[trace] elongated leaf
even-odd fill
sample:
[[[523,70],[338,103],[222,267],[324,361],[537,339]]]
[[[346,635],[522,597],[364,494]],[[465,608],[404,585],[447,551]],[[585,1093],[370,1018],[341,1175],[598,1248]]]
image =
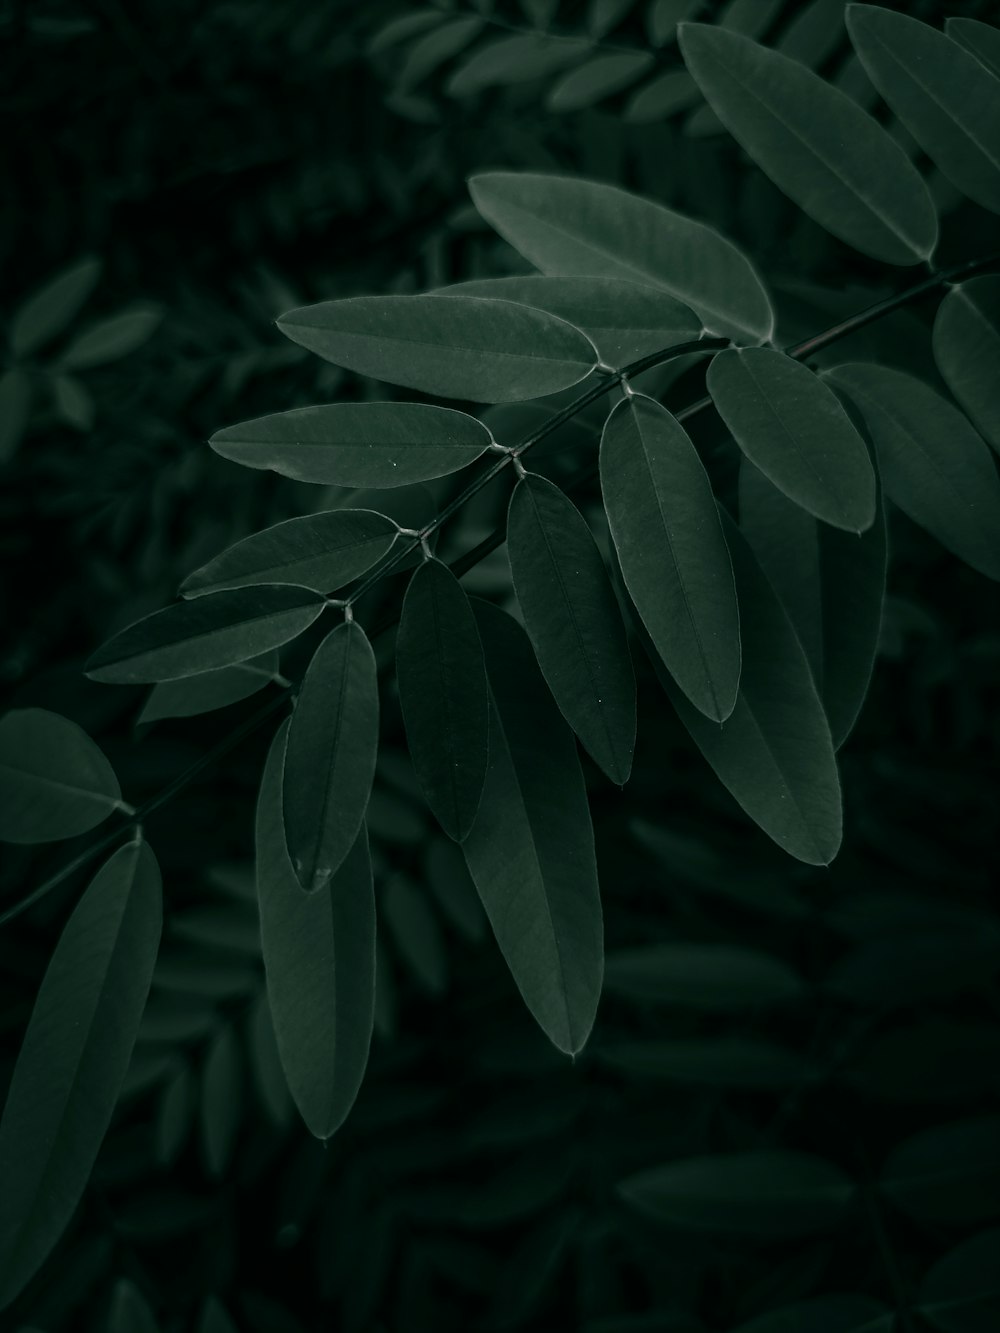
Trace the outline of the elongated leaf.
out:
[[[603,362],[617,368],[650,353],[699,338],[704,331],[700,318],[688,307],[659,290],[620,279],[579,276],[547,276],[541,274],[466,281],[440,289],[441,294],[464,294],[489,298],[500,298],[546,310],[583,330],[594,343]]]
[[[713,403],[744,453],[779,490],[818,519],[857,534],[869,528],[876,517],[876,480],[867,447],[834,393],[811,370],[778,351],[762,348],[724,351],[713,358],[706,378]]]
[[[462,849],[499,945],[528,1009],[556,1047],[571,1055],[583,1047],[591,1030],[600,994],[603,969],[603,928],[590,815],[572,734],[560,718],[538,670],[526,635],[504,612],[478,601],[474,606],[486,657],[491,693],[489,768],[477,819]]]
[[[287,844],[292,865],[301,886],[310,893],[326,887],[357,840],[372,786],[377,749],[379,712],[376,666],[371,647],[360,625],[352,621],[337,626],[318,648],[303,679],[290,725],[284,774],[283,805]]]
[[[152,683],[183,678],[249,660],[296,637],[317,619],[326,604],[321,596],[306,589],[287,585],[274,585],[222,591],[170,606],[142,619],[110,638],[87,662],[87,674],[91,679],[111,683]]]
[[[902,1212],[926,1222],[967,1225],[1000,1217],[1000,1115],[992,1114],[944,1124],[920,1131],[896,1146],[886,1159],[879,1180],[879,1188]]]
[[[429,806],[449,836],[460,842],[467,836],[477,813],[486,774],[489,724],[487,680],[479,634],[468,599],[454,575],[440,561],[428,560],[413,574],[404,599],[396,646],[397,677],[407,739],[416,775]]]
[[[63,371],[87,369],[119,359],[129,354],[148,341],[162,321],[162,310],[157,305],[145,304],[123,312],[93,325],[77,337],[60,356],[57,363]]]
[[[153,970],[161,929],[161,880],[154,856],[144,844],[133,842],[115,852],[91,882],[67,922],[43,978],[15,1068],[0,1126],[0,1257],[0,1308],[8,1305],[38,1269],[68,1223],[82,1195],[107,1128],[130,1060]]]
[[[322,405],[273,414],[225,428],[211,437],[210,446],[220,455],[248,467],[271,470],[299,481],[328,485],[393,488],[445,475],[474,462],[492,442],[488,429],[474,417],[452,409],[415,403],[370,402]]]
[[[33,354],[66,328],[91,294],[100,276],[102,261],[89,256],[68,268],[33,293],[14,314],[9,333],[10,346],[15,358],[21,358]]]
[[[735,246],[709,227],[621,189],[594,181],[529,173],[490,173],[473,177],[468,184],[475,205],[487,222],[528,260],[545,273],[622,279],[664,290],[697,312],[709,331],[756,343],[771,338],[775,320],[767,293],[751,264]]]
[[[814,1071],[806,1060],[791,1050],[767,1040],[748,1037],[707,1037],[699,1038],[640,1040],[617,1040],[598,1049],[596,1055],[602,1061],[634,1078],[703,1086],[761,1089],[780,1088],[800,1084],[813,1077]]]
[[[876,447],[880,472],[887,496],[948,549],[986,576],[1000,580],[1000,480],[991,453],[961,413],[923,382],[903,372],[874,364],[850,363],[826,372],[830,383],[847,394],[861,412]]]
[[[226,1024],[217,1031],[209,1045],[202,1072],[201,1093],[199,1112],[202,1151],[208,1176],[217,1180],[223,1177],[231,1161],[242,1121],[244,1103],[242,1057],[232,1026]]]
[[[887,570],[886,520],[880,494],[877,498],[875,523],[860,537],[839,531],[817,521],[785,497],[747,461],[740,469],[739,488],[740,527],[761,567],[781,601],[804,650],[828,720],[835,749],[840,747],[853,729],[869,687],[879,643]]]
[[[550,74],[586,55],[591,47],[582,39],[554,36],[543,33],[517,33],[494,38],[476,47],[455,69],[446,84],[445,91],[452,97],[468,97],[491,87],[515,85]]]
[[[793,970],[780,960],[758,951],[723,945],[665,944],[641,946],[609,954],[606,961],[605,985],[608,992],[641,1002],[663,1003],[710,1012],[739,1012],[750,1006],[784,1003],[801,998],[803,990],[802,982]]]
[[[934,356],[939,370],[947,385],[985,439],[1000,453],[1000,389],[998,385],[998,368],[1000,364],[1000,276],[988,276],[970,280],[951,289],[938,308],[933,331]]]
[[[122,1278],[116,1283],[109,1313],[108,1333],[158,1333],[158,1325],[147,1302],[138,1288],[130,1280]]]
[[[503,402],[537,398],[574,385],[589,374],[598,360],[596,350],[584,333],[549,313],[502,301],[486,302],[480,297],[431,295],[375,296],[325,302],[291,311],[277,322],[286,336],[331,361],[353,371],[438,396],[471,399],[482,402]]]
[[[874,85],[919,144],[947,178],[967,196],[994,212],[1000,212],[1000,79],[958,42],[918,19],[874,5],[849,4],[846,9],[847,25],[852,43]]]
[[[78,725],[60,715],[38,708],[12,710],[0,718],[0,840],[25,844],[53,841],[81,834],[95,827],[121,805],[121,792],[116,775],[102,751]]]
[[[323,512],[287,520],[239,541],[187,577],[179,590],[185,597],[252,584],[282,583],[303,586],[318,592],[331,593],[372,567],[391,547],[398,530],[391,518],[369,510],[346,509]]]
[[[632,124],[641,124],[668,118],[678,111],[686,109],[701,101],[700,90],[685,69],[671,69],[657,76],[635,92],[626,105],[623,117],[626,122]]]
[[[623,785],[629,778],[636,735],[636,698],[634,677],[624,624],[601,554],[584,519],[558,488],[544,478],[529,474],[513,489],[507,520],[507,542],[514,587],[540,668],[562,714],[597,763],[616,784]]]
[[[1000,1320],[1000,1227],[977,1233],[950,1250],[929,1269],[920,1284],[918,1309],[931,1327],[944,1333],[992,1333]]]
[[[829,864],[839,849],[842,826],[840,785],[829,727],[803,650],[786,613],[735,524],[725,516],[724,529],[736,579],[743,627],[743,663],[738,700],[731,716],[719,727],[698,713],[663,669],[656,672],[690,735],[719,779],[746,813],[787,853],[811,865]]]
[[[989,70],[1000,78],[1000,29],[987,23],[964,17],[949,17],[945,23],[945,30],[948,36],[972,53]]]
[[[740,678],[740,623],[731,564],[709,479],[695,448],[681,426],[665,408],[644,395],[631,395],[616,406],[606,422],[599,451],[602,493],[625,584],[659,656],[687,698],[706,716],[720,722],[732,713]]]
[[[380,903],[381,912],[380,919],[391,937],[396,953],[421,988],[434,995],[441,995],[447,990],[449,981],[448,955],[438,920],[428,903],[426,894],[404,875],[395,875],[386,887]]]
[[[155,685],[138,719],[139,724],[148,724],[165,718],[194,716],[230,705],[252,696],[272,682],[280,681],[278,653],[271,651],[249,661],[173,681],[168,681]]]
[[[373,1025],[375,985],[375,902],[366,831],[362,828],[348,856],[327,887],[312,895],[302,894],[285,847],[281,791],[288,723],[277,732],[265,767],[256,815],[257,879],[261,934],[268,996],[281,1063],[296,1106],[310,1132],[321,1140],[330,1137],[346,1119],[359,1089],[366,1066]]]
[[[776,185],[821,226],[864,253],[889,263],[908,265],[928,259],[937,241],[937,218],[928,189],[897,143],[847,96],[796,61],[736,33],[704,24],[682,24],[678,33],[686,65],[725,127]]]
[[[0,375],[0,464],[6,463],[16,453],[29,419],[33,395],[32,377],[29,371],[21,367],[15,366]]]
[[[687,1231],[757,1236],[770,1240],[825,1231],[844,1221],[855,1193],[854,1182],[836,1165],[816,1156],[798,1151],[764,1150],[711,1155],[678,1160],[639,1173],[622,1182],[619,1189],[628,1204]]]
[[[896,1325],[895,1314],[881,1302],[869,1296],[855,1293],[829,1293],[772,1310],[738,1326],[732,1333],[892,1333]]]
[[[594,105],[628,87],[646,72],[653,61],[652,53],[639,50],[601,53],[584,62],[558,80],[549,93],[546,104],[550,111],[561,112],[577,110]]]
[[[397,90],[409,91],[448,60],[465,48],[482,29],[483,20],[474,16],[463,16],[443,22],[432,31],[425,33],[408,48],[396,80]]]

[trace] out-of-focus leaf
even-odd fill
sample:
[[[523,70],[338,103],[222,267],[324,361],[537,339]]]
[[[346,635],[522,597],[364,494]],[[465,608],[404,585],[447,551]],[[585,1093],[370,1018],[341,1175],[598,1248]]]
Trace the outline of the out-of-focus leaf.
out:
[[[901,1142],[888,1155],[879,1178],[879,1188],[903,1213],[928,1223],[969,1225],[995,1218],[1000,1212],[1000,1115],[984,1115],[922,1130]]]
[[[32,399],[32,382],[28,373],[16,365],[0,374],[0,465],[13,457],[20,443],[29,418]]]
[[[668,118],[676,112],[692,106],[700,100],[700,90],[685,69],[672,69],[658,75],[634,93],[626,105],[623,117],[626,122],[632,124],[642,124]]]
[[[591,106],[629,87],[648,70],[653,61],[652,53],[639,50],[601,53],[584,62],[558,80],[549,93],[546,104],[549,111],[562,112],[578,110]]]
[[[191,1130],[197,1105],[197,1088],[194,1076],[189,1066],[185,1063],[164,1086],[159,1098],[154,1125],[154,1153],[157,1163],[162,1166],[170,1166],[182,1150]]]
[[[710,1012],[739,1012],[747,1007],[787,1003],[802,997],[804,984],[794,971],[779,959],[757,951],[727,945],[686,943],[645,945],[610,953],[606,959],[605,985],[608,992],[638,1002],[660,1003]]]
[[[478,46],[457,65],[446,83],[445,90],[451,97],[462,98],[472,96],[489,88],[515,85],[552,74],[569,64],[586,56],[590,49],[589,43],[579,38],[559,37],[543,33],[518,33],[492,38]]]
[[[77,430],[84,432],[90,431],[93,425],[96,411],[95,403],[88,390],[77,378],[67,375],[57,375],[51,381],[56,408],[65,423]]]
[[[91,294],[100,276],[102,262],[93,256],[78,262],[38,289],[21,305],[12,318],[9,334],[9,340],[12,352],[18,358],[29,356],[39,350],[67,327]]]
[[[159,306],[148,304],[137,306],[93,325],[73,340],[56,362],[60,371],[78,371],[109,363],[127,356],[148,341],[162,321],[163,313]]]
[[[1000,1229],[992,1229],[973,1236],[950,1250],[929,1269],[920,1284],[917,1309],[931,1327],[943,1333],[992,1333],[1000,1320]]]
[[[234,1152],[243,1116],[244,1099],[242,1057],[233,1028],[227,1024],[219,1030],[209,1045],[202,1072],[199,1118],[201,1144],[206,1170],[211,1178],[219,1179],[225,1174]]]
[[[699,1086],[756,1089],[773,1089],[799,1085],[814,1077],[813,1066],[794,1051],[765,1039],[746,1037],[707,1037],[674,1039],[619,1039],[603,1043],[593,1054],[599,1061],[621,1071],[629,1077]],[[609,970],[614,959],[613,954],[608,960]]]
[[[394,875],[388,884],[381,902],[381,918],[391,934],[396,953],[404,962],[419,985],[431,994],[440,995],[447,991],[449,976],[447,953],[438,923],[423,893],[409,880],[401,875]]]
[[[165,718],[196,716],[243,700],[257,693],[271,683],[279,680],[279,662],[277,652],[273,650],[248,661],[172,681],[166,681],[154,686],[137,720],[139,724],[149,724]]]
[[[158,1333],[158,1324],[145,1298],[133,1282],[126,1278],[120,1278],[114,1287],[108,1319],[108,1333]]]
[[[937,366],[948,387],[986,440],[1000,454],[1000,391],[998,385],[997,367],[1000,363],[1000,276],[985,276],[952,287],[938,308],[933,331],[933,348]]]

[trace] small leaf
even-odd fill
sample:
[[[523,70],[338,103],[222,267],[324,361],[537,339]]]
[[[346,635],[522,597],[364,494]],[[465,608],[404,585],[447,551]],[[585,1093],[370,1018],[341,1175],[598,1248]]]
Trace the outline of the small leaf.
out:
[[[65,423],[75,429],[85,433],[91,430],[94,422],[96,410],[94,401],[86,387],[77,378],[66,375],[59,375],[52,378],[51,382],[56,409]]]
[[[443,22],[432,30],[421,35],[408,49],[396,80],[396,85],[399,90],[407,92],[464,49],[483,28],[483,20],[474,16],[462,16]]]
[[[949,388],[988,443],[1000,454],[1000,394],[997,389],[997,368],[1000,364],[1000,276],[986,276],[953,286],[938,308],[933,331],[933,348],[937,367]]]
[[[490,173],[470,178],[469,187],[475,206],[488,223],[531,263],[547,274],[622,279],[665,291],[694,310],[710,332],[758,343],[770,339],[774,329],[774,315],[766,292],[753,266],[737,248],[710,227],[618,188],[594,181],[529,173]]]
[[[396,644],[397,679],[408,745],[420,786],[429,805],[445,832],[456,841],[463,842],[476,818],[486,774],[489,724],[486,671],[476,622],[462,587],[444,564],[428,559],[412,576],[403,603]]]
[[[1000,1115],[984,1115],[922,1130],[897,1145],[886,1159],[879,1180],[879,1188],[903,1213],[927,1223],[970,1225],[1000,1216]]]
[[[0,464],[8,462],[16,452],[28,423],[32,400],[32,381],[29,373],[16,365],[0,375]]]
[[[916,18],[874,5],[849,4],[846,10],[846,22],[852,43],[875,87],[933,162],[958,189],[984,207],[1000,213],[1000,79],[979,60],[950,37]]]
[[[189,1066],[185,1063],[165,1085],[159,1099],[154,1126],[154,1157],[159,1166],[170,1166],[180,1154],[191,1130],[196,1104],[197,1091],[194,1077]],[[214,1025],[215,1018],[212,1013],[210,1021]],[[199,1031],[195,1034],[201,1036],[203,1032]]]
[[[630,395],[614,408],[605,425],[600,448],[600,474],[604,504],[625,584],[658,654],[682,691],[701,712],[719,722],[733,711],[740,677],[740,625],[732,569],[709,478],[691,441],[676,419],[661,405],[644,395]]]
[[[920,1283],[917,1309],[931,1327],[944,1333],[993,1333],[1000,1322],[1000,1227],[976,1234],[950,1250],[933,1264]]]
[[[281,787],[288,723],[277,732],[265,768],[256,815],[257,881],[267,991],[281,1062],[293,1099],[310,1133],[326,1140],[342,1125],[354,1103],[367,1063],[373,1024],[375,987],[375,904],[367,837],[363,826],[350,853],[326,887],[313,895],[302,894],[286,851],[282,811]]]
[[[160,325],[163,315],[159,306],[146,303],[94,324],[73,341],[57,360],[60,371],[87,369],[121,359],[136,350],[148,340]]]
[[[796,973],[780,960],[758,951],[723,945],[687,943],[639,946],[609,954],[606,961],[605,985],[608,992],[639,1002],[672,1004],[683,1008],[708,1012],[741,1012],[751,1006],[784,1003],[801,999],[804,987]]]
[[[100,275],[102,264],[99,259],[88,257],[67,269],[33,293],[15,313],[11,322],[9,341],[14,356],[19,359],[30,355],[39,350],[67,327],[93,291]]]
[[[667,119],[679,111],[687,109],[700,101],[700,90],[685,69],[671,69],[657,76],[635,92],[626,105],[622,119],[628,124],[643,124],[662,119]]]
[[[352,621],[340,625],[327,636],[314,654],[300,688],[289,730],[283,782],[283,807],[288,851],[298,881],[308,893],[326,888],[357,840],[372,786],[378,741],[379,706],[376,667],[373,651],[359,623]]]
[[[137,720],[140,725],[147,725],[165,718],[194,716],[230,705],[250,697],[278,679],[278,653],[271,651],[249,661],[173,681],[166,681],[154,686]]]
[[[724,351],[713,358],[708,370],[707,385],[715,406],[745,455],[778,489],[813,516],[848,532],[859,533],[870,527],[875,518],[876,483],[867,447],[834,393],[810,369],[779,352],[765,347]]]
[[[187,677],[249,660],[296,637],[317,619],[326,605],[323,598],[309,590],[287,585],[273,585],[222,591],[170,606],[134,623],[107,641],[88,661],[86,672],[91,679],[111,683],[150,683]]]
[[[439,25],[444,19],[441,11],[430,9],[421,9],[395,16],[379,27],[368,41],[365,48],[367,55],[373,56],[403,41],[421,34],[427,29]]]
[[[628,87],[646,72],[653,61],[652,53],[639,50],[601,53],[585,61],[560,79],[552,88],[546,100],[547,109],[554,112],[566,112],[590,107]]]
[[[838,1166],[812,1154],[782,1149],[718,1154],[678,1160],[639,1173],[622,1182],[620,1192],[630,1205],[681,1230],[759,1237],[764,1240],[776,1240],[826,1231],[844,1222],[855,1193],[855,1185]]]
[[[572,735],[557,712],[536,665],[527,637],[509,616],[487,603],[477,602],[474,607],[486,656],[492,698],[488,774],[477,819],[462,849],[499,945],[527,1007],[555,1047],[570,1055],[582,1049],[591,1030],[600,994],[603,969],[603,929],[590,813]]]
[[[503,402],[537,398],[575,385],[592,371],[598,359],[595,349],[583,332],[550,314],[502,300],[486,302],[479,297],[430,295],[372,296],[325,302],[288,312],[277,323],[287,337],[321,356],[352,371],[438,396],[471,399],[481,402]]]
[[[945,30],[948,36],[974,55],[990,72],[1000,78],[1000,29],[988,24],[974,19],[962,17],[948,17],[945,22]]]
[[[923,382],[903,372],[876,364],[850,363],[826,372],[829,382],[846,393],[861,412],[875,445],[881,477],[887,496],[915,522],[928,530],[941,544],[989,578],[1000,579],[1000,480],[991,453],[961,413]]]
[[[635,682],[625,629],[600,551],[583,517],[557,487],[540,476],[528,474],[515,487],[507,514],[507,544],[514,586],[538,663],[560,710],[598,765],[621,787],[629,779],[636,734],[636,703]]]
[[[489,88],[516,85],[549,75],[590,53],[590,44],[579,38],[559,37],[541,33],[517,33],[494,38],[476,47],[455,69],[444,87],[449,96],[459,98],[472,96]]]
[[[12,1078],[0,1126],[0,1276],[0,1309],[10,1304],[42,1264],[69,1221],[83,1193],[111,1118],[132,1054],[151,979],[161,932],[161,888],[157,862],[144,843],[131,842],[114,853],[93,879],[67,921],[44,975]]]
[[[101,750],[77,724],[55,713],[37,708],[11,710],[0,719],[0,840],[24,844],[56,841],[89,831],[122,806],[120,788],[115,773]]]
[[[816,222],[860,251],[889,263],[908,265],[928,259],[937,241],[937,218],[928,188],[897,143],[847,96],[796,61],[736,33],[704,24],[682,24],[678,34],[686,65],[724,125],[771,180]]]
[[[220,1028],[209,1045],[202,1073],[201,1096],[199,1111],[202,1150],[208,1175],[215,1180],[222,1179],[233,1156],[242,1120],[243,1106],[243,1077],[241,1053],[231,1026],[227,1024]]]
[[[855,1293],[828,1293],[772,1310],[738,1326],[732,1333],[892,1333],[896,1325],[895,1315],[881,1302],[869,1296]]]
[[[272,470],[299,481],[328,485],[393,488],[446,475],[474,462],[492,442],[489,430],[477,419],[456,410],[416,403],[366,402],[307,407],[261,417],[223,429],[211,437],[210,446],[222,456],[247,467]]]
[[[107,1333],[158,1333],[158,1325],[148,1304],[140,1291],[133,1282],[122,1277],[115,1285],[110,1308]]]

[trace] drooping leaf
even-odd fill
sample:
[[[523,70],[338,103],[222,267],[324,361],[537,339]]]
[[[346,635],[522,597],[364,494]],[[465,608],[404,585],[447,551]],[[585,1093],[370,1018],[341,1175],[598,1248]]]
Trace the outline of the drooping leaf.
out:
[[[129,1063],[150,983],[161,931],[160,875],[154,856],[145,844],[132,842],[116,851],[92,880],[68,920],[46,970],[17,1061],[0,1124],[0,1256],[0,1308],[8,1306],[41,1265],[69,1221],[81,1197],[110,1121]]]
[[[122,806],[120,788],[114,771],[101,750],[77,724],[53,712],[38,708],[14,709],[0,718],[0,840],[25,844],[55,841],[89,831]]]
[[[804,986],[796,973],[782,961],[762,952],[727,945],[686,943],[639,946],[610,953],[606,959],[605,986],[608,992],[636,1001],[677,1005],[683,1008],[715,1012],[740,1012],[749,1007],[785,1003],[801,998]]]
[[[477,297],[430,294],[410,296],[370,296],[325,302],[291,311],[277,322],[287,337],[330,361],[359,373],[438,396],[470,399],[481,402],[503,402],[537,398],[575,385],[592,371],[599,357],[589,339],[578,329],[548,313],[501,300],[487,302]]]
[[[317,619],[326,605],[322,596],[306,589],[286,584],[225,590],[173,605],[141,619],[109,639],[88,661],[86,671],[90,679],[111,683],[152,683],[187,677],[246,661],[295,638]]]
[[[209,1178],[217,1180],[224,1176],[233,1156],[242,1120],[244,1100],[242,1058],[232,1026],[225,1024],[219,1028],[208,1047],[202,1072],[199,1120],[202,1153]]]
[[[944,1124],[920,1131],[899,1143],[888,1155],[879,1178],[879,1189],[900,1209],[908,1215],[928,1223],[968,1225],[996,1218],[1000,1213],[1000,1115],[988,1114]]]
[[[740,527],[769,582],[780,599],[802,645],[825,710],[835,749],[839,749],[853,728],[867,693],[879,644],[887,570],[887,548],[885,518],[881,496],[877,497],[875,523],[859,537],[820,523],[784,496],[750,462],[744,462],[739,477]]]
[[[678,1160],[635,1174],[621,1183],[619,1189],[628,1204],[682,1230],[737,1235],[752,1235],[768,1241],[829,1230],[845,1220],[856,1189],[842,1169],[827,1160],[804,1152],[783,1150],[763,1150],[716,1154]]]
[[[810,1064],[795,1051],[768,1040],[750,1037],[698,1037],[674,1039],[630,1039],[607,1042],[596,1050],[596,1058],[634,1078],[699,1086],[756,1089],[773,1089],[800,1085],[813,1077],[815,1072]]]
[[[919,1286],[917,1310],[931,1327],[943,1333],[992,1333],[1000,1320],[1000,1227],[976,1234],[951,1249],[928,1270]]]
[[[342,1125],[354,1102],[366,1067],[373,1024],[375,987],[375,903],[367,837],[363,825],[345,861],[326,887],[308,896],[302,892],[286,852],[281,793],[288,725],[283,723],[270,749],[256,810],[257,884],[267,992],[282,1066],[296,1106],[311,1134],[326,1140]]]
[[[694,707],[717,722],[729,717],[734,707],[740,676],[740,621],[730,560],[709,478],[688,435],[667,409],[644,395],[631,395],[615,406],[604,427],[600,449],[600,473],[603,498],[625,584],[661,660]]]
[[[215,1296],[209,1296],[202,1307],[199,1317],[197,1328],[197,1333],[238,1333],[236,1326],[222,1303]]]
[[[472,199],[484,219],[519,252],[545,274],[623,279],[666,291],[697,313],[709,331],[756,343],[771,338],[775,319],[766,291],[751,264],[733,244],[709,227],[616,187],[593,181],[531,173],[497,173],[478,174],[468,182]]]
[[[580,64],[556,82],[545,101],[549,111],[566,112],[589,107],[625,89],[646,72],[653,61],[652,53],[636,49],[632,51],[603,52]]]
[[[487,680],[479,634],[467,596],[450,570],[438,560],[427,560],[412,576],[404,599],[396,643],[397,679],[408,745],[420,786],[433,813],[450,837],[460,842],[467,836],[477,813],[486,773],[489,725]]]
[[[572,1055],[584,1046],[595,1018],[603,970],[603,929],[590,815],[573,737],[556,709],[535,663],[528,638],[509,616],[488,604],[479,602],[474,605],[485,653],[491,693],[489,768],[477,819],[462,849],[499,945],[528,1009],[557,1048]]]
[[[82,382],[75,377],[67,375],[58,375],[51,378],[52,393],[57,411],[64,422],[75,429],[87,433],[92,429],[96,414],[96,406],[93,398]]]
[[[290,724],[283,780],[283,807],[288,853],[298,881],[308,893],[326,888],[356,841],[361,828],[373,781],[378,739],[379,709],[376,666],[372,649],[359,623],[352,621],[341,624],[328,635],[317,650],[304,677]]]
[[[67,327],[91,294],[100,276],[102,261],[93,257],[88,257],[74,264],[37,290],[21,305],[12,318],[9,334],[11,350],[16,358],[26,357],[38,351]]]
[[[705,24],[683,24],[678,31],[684,62],[726,128],[771,180],[816,222],[863,253],[889,263],[908,265],[928,259],[937,241],[937,217],[927,187],[898,144],[849,97],[794,60],[734,32]]]
[[[790,12],[790,21],[776,42],[777,49],[787,56],[815,69],[825,62],[836,49],[844,35],[844,0],[811,0]]]
[[[973,54],[990,71],[1000,78],[1000,29],[987,23],[973,19],[959,16],[946,18],[945,29],[947,35]]]
[[[621,613],[597,544],[581,514],[554,484],[539,476],[528,473],[515,487],[507,515],[507,544],[514,586],[538,663],[561,712],[598,765],[621,787],[629,778],[636,735],[636,700],[634,674]]]
[[[918,19],[874,5],[849,4],[846,10],[847,29],[858,56],[879,92],[933,162],[958,189],[984,207],[1000,213],[1000,79],[964,47],[945,34]]]
[[[772,1310],[738,1326],[732,1333],[891,1333],[895,1327],[895,1315],[884,1303],[866,1295],[844,1292],[835,1292],[817,1296]]]
[[[158,1333],[158,1324],[145,1298],[133,1282],[126,1278],[121,1278],[115,1285],[108,1317],[108,1333]]]
[[[270,683],[280,681],[278,653],[271,651],[249,661],[173,681],[166,681],[154,686],[137,720],[139,724],[149,724],[165,718],[196,716],[243,700],[262,690]]]
[[[938,309],[933,328],[933,348],[937,367],[949,388],[988,443],[1000,454],[1000,398],[997,369],[1000,364],[1000,276],[985,276],[957,285],[948,292]]]
[[[328,485],[392,488],[443,476],[474,462],[492,442],[488,429],[477,419],[459,411],[427,404],[382,402],[332,404],[294,409],[258,418],[219,430],[208,442],[223,457],[251,468],[269,469],[299,481]]]
[[[763,347],[724,351],[712,358],[706,381],[716,408],[746,456],[780,491],[816,518],[857,535],[871,526],[876,514],[876,482],[868,450],[834,392],[807,367],[777,351]]]
[[[87,369],[117,360],[129,354],[145,343],[160,325],[163,317],[161,307],[146,303],[96,323],[79,335],[58,358],[57,365],[61,371],[75,371]]]
[[[960,411],[924,383],[902,371],[875,364],[850,363],[826,372],[830,383],[847,394],[861,412],[876,447],[880,473],[887,496],[915,522],[927,529],[941,544],[989,578],[1000,579],[1000,481],[991,453]]]

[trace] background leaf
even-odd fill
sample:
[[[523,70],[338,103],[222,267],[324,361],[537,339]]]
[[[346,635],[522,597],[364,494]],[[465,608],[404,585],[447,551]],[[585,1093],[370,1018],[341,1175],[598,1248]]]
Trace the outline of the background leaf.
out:
[[[933,330],[933,348],[937,367],[949,388],[987,442],[1000,454],[1000,393],[997,388],[996,367],[1000,360],[1000,275],[973,279],[951,288],[938,308]]]
[[[687,1009],[711,1012],[739,1012],[752,1006],[785,1003],[801,998],[803,987],[795,972],[779,960],[752,950],[722,945],[686,943],[677,945],[639,946],[610,953],[606,961],[605,985],[608,992],[634,1000],[675,1005]]]
[[[92,293],[101,274],[102,264],[98,258],[90,256],[80,260],[37,289],[16,311],[11,321],[9,340],[12,352],[18,358],[29,356],[42,348],[68,326]]]
[[[140,725],[149,724],[164,718],[196,716],[238,702],[255,694],[271,683],[280,681],[278,653],[273,650],[249,661],[173,681],[163,682],[154,686],[137,720]]]

